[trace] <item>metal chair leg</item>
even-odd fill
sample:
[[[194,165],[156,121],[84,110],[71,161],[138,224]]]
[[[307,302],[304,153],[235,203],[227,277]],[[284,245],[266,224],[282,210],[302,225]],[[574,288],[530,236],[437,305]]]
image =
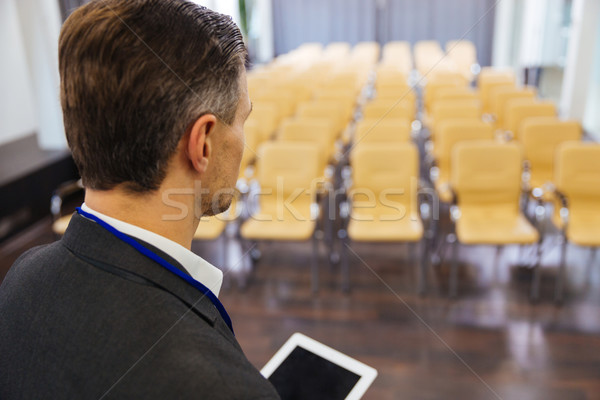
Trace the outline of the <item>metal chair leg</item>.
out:
[[[316,235],[313,235],[312,240],[313,251],[311,263],[312,275],[311,284],[312,292],[317,293],[319,289],[319,277],[318,254],[318,241]]]
[[[458,278],[458,240],[455,236],[452,246],[453,253],[451,265],[450,278],[450,297],[455,298],[457,294]]]
[[[348,244],[347,231],[343,229],[338,231],[338,236],[340,240],[341,244],[340,254],[341,256],[341,264],[342,284],[342,288],[343,292],[350,292],[349,271],[348,252],[346,248]]]
[[[425,295],[427,288],[427,272],[428,238],[426,234],[420,242],[422,249],[421,257],[420,262],[420,271],[418,285],[418,293],[421,295]]]
[[[567,246],[568,243],[566,237],[563,236],[563,242],[561,246],[561,259],[557,279],[555,289],[555,302],[559,304],[563,302],[563,290],[565,275],[566,264]]]
[[[532,284],[530,296],[532,302],[535,302],[539,300],[539,296],[541,275],[541,270],[540,266],[541,262],[541,258],[542,244],[539,240],[537,244],[536,255],[536,262],[533,267],[533,271]]]

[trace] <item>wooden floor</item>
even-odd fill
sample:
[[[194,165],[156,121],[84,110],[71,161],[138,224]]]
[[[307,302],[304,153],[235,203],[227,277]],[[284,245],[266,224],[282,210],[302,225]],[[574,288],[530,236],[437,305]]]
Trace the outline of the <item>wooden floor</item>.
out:
[[[310,244],[265,244],[260,246],[262,257],[249,276],[247,288],[240,288],[235,277],[249,268],[248,263],[239,262],[240,252],[233,243],[229,243],[228,265],[234,265],[220,297],[232,317],[238,340],[252,363],[260,369],[293,332],[301,332],[376,368],[380,373],[364,399],[600,399],[600,256],[590,266],[588,249],[569,247],[567,299],[563,307],[556,307],[551,300],[558,257],[556,238],[548,238],[544,252],[541,301],[533,306],[528,300],[530,269],[516,266],[531,261],[529,252],[509,247],[499,253],[491,247],[461,248],[459,297],[455,300],[447,299],[448,261],[430,269],[428,276],[429,290],[426,297],[416,295],[417,270],[404,245],[351,245],[356,254],[350,254],[352,291],[344,295],[339,288],[339,269],[328,265],[326,248],[321,248],[321,289],[316,296],[310,292],[309,258],[311,250]],[[52,240],[47,220],[25,235],[0,248],[0,278],[19,252],[32,245]],[[222,263],[220,242],[196,243],[193,248],[214,263]]]

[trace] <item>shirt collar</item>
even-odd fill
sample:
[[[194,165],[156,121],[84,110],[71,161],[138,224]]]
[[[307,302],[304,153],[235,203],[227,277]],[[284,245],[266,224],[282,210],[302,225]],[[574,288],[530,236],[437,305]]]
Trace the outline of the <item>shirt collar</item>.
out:
[[[181,264],[190,274],[192,278],[206,286],[215,296],[219,295],[223,279],[223,275],[222,271],[191,251],[177,243],[162,236],[142,228],[108,216],[94,210],[83,203],[81,207],[82,210],[96,216],[124,234],[134,237],[148,243],[167,254]]]

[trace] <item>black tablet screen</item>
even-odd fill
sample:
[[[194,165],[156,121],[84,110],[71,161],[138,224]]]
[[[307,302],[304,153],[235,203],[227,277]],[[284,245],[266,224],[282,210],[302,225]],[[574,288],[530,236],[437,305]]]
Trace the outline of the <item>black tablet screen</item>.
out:
[[[320,399],[335,400],[343,400],[349,393],[358,381],[360,376],[309,351],[297,346],[272,374],[269,379],[276,389],[283,400],[316,400]]]

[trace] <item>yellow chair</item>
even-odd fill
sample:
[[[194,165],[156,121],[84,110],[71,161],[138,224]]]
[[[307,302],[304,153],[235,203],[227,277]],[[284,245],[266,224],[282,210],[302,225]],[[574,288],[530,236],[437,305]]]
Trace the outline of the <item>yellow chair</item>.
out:
[[[260,186],[260,193],[250,193],[249,202],[257,201],[259,210],[253,213],[250,218],[243,223],[240,229],[241,237],[246,240],[255,241],[271,240],[282,241],[306,241],[312,238],[313,244],[312,271],[312,288],[315,292],[318,288],[317,240],[314,235],[319,215],[315,187],[319,173],[319,150],[312,145],[301,143],[267,142],[260,147],[257,162],[257,181]]]
[[[438,68],[431,70],[427,76],[427,86],[431,83],[452,83],[461,86],[468,86],[470,82],[468,78],[464,76],[461,72],[457,71],[451,62],[450,69]]]
[[[491,82],[503,81],[508,82],[515,82],[515,74],[513,69],[511,68],[483,67],[480,72],[477,79],[477,86],[482,87],[480,86],[485,85]]]
[[[436,91],[435,95],[434,104],[439,101],[453,100],[457,100],[461,101],[465,100],[478,101],[480,100],[480,96],[478,92],[467,86],[458,86],[454,87],[450,87],[442,88]]]
[[[436,135],[437,125],[448,119],[465,118],[477,120],[481,120],[481,103],[477,100],[444,100],[435,103],[432,108],[431,117],[427,120],[430,130],[430,136],[434,139]]]
[[[226,228],[227,222],[226,218],[219,215],[207,217],[209,216],[202,217],[199,223],[196,231],[193,237],[193,240],[215,240],[219,238]]]
[[[457,205],[451,209],[451,217],[455,223],[456,237],[453,248],[453,258],[450,282],[450,294],[455,297],[457,290],[458,244],[471,245],[535,244],[539,238],[538,233],[520,211],[519,203],[521,190],[522,151],[518,144],[513,143],[503,144],[487,141],[471,141],[460,143],[454,146],[452,158],[451,185],[456,197]]]
[[[355,142],[355,146],[360,146],[364,144],[379,143],[388,143],[392,144],[408,142],[411,140],[411,121],[408,119],[396,118],[398,119],[386,118],[382,120],[374,119],[365,119],[359,122],[356,127]]]
[[[313,86],[308,82],[306,82],[302,79],[298,79],[294,78],[289,81],[282,84],[277,87],[277,90],[293,94],[295,101],[294,101],[296,105],[302,102],[311,100],[313,98],[314,90]]]
[[[246,123],[247,126],[256,124],[258,132],[258,137],[257,142],[261,143],[270,139],[276,131],[280,121],[279,109],[276,103],[263,101],[254,101],[252,105],[253,109]]]
[[[447,57],[452,59],[458,71],[470,81],[473,79],[473,66],[477,64],[477,57],[475,45],[471,41],[465,40],[455,40],[447,42],[445,48]]]
[[[436,163],[436,172],[433,180],[435,188],[441,202],[450,203],[453,201],[453,192],[450,184],[452,151],[456,144],[471,140],[489,140],[493,139],[493,129],[490,125],[480,120],[472,119],[448,119],[440,123],[436,136],[436,144],[433,152]]]
[[[408,78],[406,74],[396,70],[379,69],[376,75],[375,86],[377,88],[381,86],[408,86]]]
[[[505,114],[505,125],[508,133],[516,140],[520,140],[520,131],[521,125],[526,119],[531,117],[556,116],[557,113],[555,104],[551,101],[542,101],[534,99],[524,98],[526,99],[521,98],[517,99],[514,99],[507,102]]]
[[[361,89],[362,85],[361,79],[360,79],[356,72],[337,72],[332,74],[329,78],[322,83],[321,88],[338,89],[352,89],[355,93],[355,98]]]
[[[278,138],[282,142],[299,142],[313,145],[319,152],[319,171],[321,175],[324,171],[329,161],[333,157],[335,136],[333,127],[331,123],[322,119],[300,118],[285,120],[282,124]]]
[[[555,291],[555,301],[562,302],[566,263],[567,241],[579,246],[591,247],[595,249],[600,246],[600,147],[597,143],[567,142],[561,145],[557,151],[555,180],[557,194],[560,198],[562,206],[557,208],[552,221],[562,230],[563,238],[560,266]],[[539,288],[539,270],[536,282]]]
[[[393,41],[385,44],[383,48],[381,66],[385,68],[391,67],[399,70],[406,75],[407,75],[411,72],[413,63],[411,51],[410,43],[406,41]]]
[[[491,89],[490,100],[490,111],[495,120],[495,126],[500,129],[505,129],[504,118],[504,113],[506,105],[508,102],[514,99],[535,99],[536,95],[536,89],[532,87],[518,88],[511,85],[499,85],[501,86],[496,86]]]
[[[356,95],[355,90],[351,89],[333,88],[321,88],[316,90],[315,95],[315,100],[320,101],[320,100],[331,101],[341,101],[351,105],[352,108],[354,108],[356,101]]]
[[[411,108],[416,111],[416,96],[414,92],[410,86],[406,85],[383,85],[376,88],[375,95],[375,100],[399,101],[403,101],[409,103]]]
[[[562,121],[555,117],[529,117],[521,124],[521,142],[523,146],[525,159],[528,163],[529,177],[528,185],[530,190],[536,189],[542,189],[543,197],[545,201],[551,201],[552,191],[547,189],[548,185],[554,182],[556,149],[563,143],[567,141],[576,141],[581,140],[582,134],[582,129],[580,124],[576,121]]]
[[[277,105],[278,109],[280,118],[283,118],[291,116],[295,114],[297,103],[297,99],[295,94],[289,91],[285,91],[278,88],[271,88],[263,91],[256,97],[256,100],[263,102],[270,102]]]
[[[400,118],[414,120],[415,111],[411,103],[408,101],[401,100],[399,101],[387,99],[376,99],[364,105],[363,112],[363,119],[373,119]]]
[[[381,143],[362,146],[353,150],[351,159],[352,167],[352,184],[348,191],[349,206],[345,207],[344,216],[348,221],[346,231],[342,230],[339,235],[344,241],[342,248],[343,287],[346,291],[349,287],[349,276],[347,256],[345,247],[349,245],[348,240],[358,242],[407,242],[417,244],[423,239],[424,228],[419,214],[418,193],[419,159],[417,147],[411,143],[386,144]],[[419,286],[421,292],[424,286],[425,266],[423,257],[421,261],[421,277]]]
[[[444,58],[444,54],[438,41],[428,40],[430,41],[420,41],[416,42],[413,48],[415,66],[420,75],[424,76],[431,71],[432,68]]]
[[[442,90],[460,87],[467,87],[462,83],[454,81],[443,81],[441,82],[428,82],[425,88],[423,98],[425,110],[429,112],[430,111],[439,91]]]
[[[484,68],[478,76],[478,86],[481,96],[483,111],[485,113],[491,113],[491,93],[497,88],[501,86],[508,87],[515,87],[515,76],[513,71],[509,69],[505,70],[501,69],[499,70]]]
[[[332,100],[320,100],[302,103],[298,106],[297,117],[302,118],[321,119],[329,121],[332,125],[335,132],[336,139],[345,129],[351,118],[353,110],[351,106]]]
[[[379,43],[372,41],[367,42],[361,42],[355,45],[351,52],[350,57],[350,61],[356,61],[367,62],[373,64],[378,60],[380,53],[380,47]]]

